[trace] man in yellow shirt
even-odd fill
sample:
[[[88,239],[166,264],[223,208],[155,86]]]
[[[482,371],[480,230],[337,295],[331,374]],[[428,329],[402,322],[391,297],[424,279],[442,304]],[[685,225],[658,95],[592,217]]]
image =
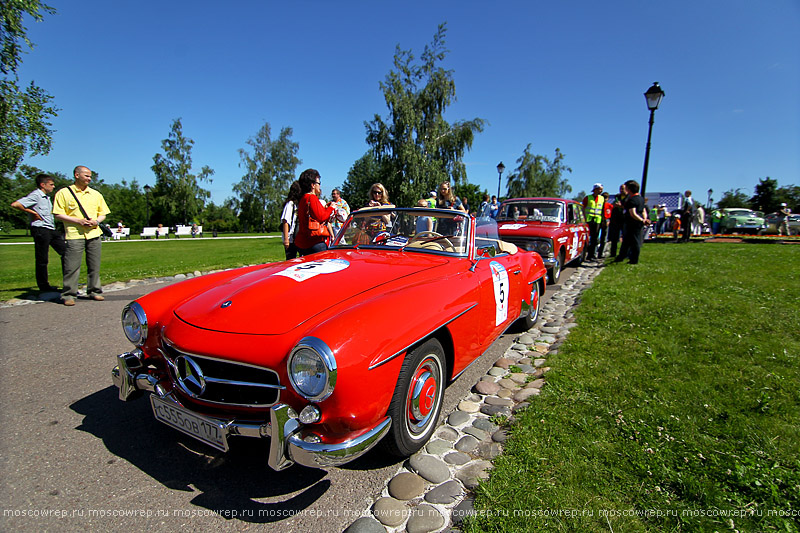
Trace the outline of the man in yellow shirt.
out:
[[[63,256],[63,285],[62,298],[65,306],[74,306],[77,293],[81,262],[85,251],[87,268],[87,294],[89,298],[98,301],[104,300],[100,280],[101,242],[102,230],[98,227],[110,211],[102,195],[97,191],[89,187],[92,177],[91,170],[84,166],[77,166],[74,170],[75,183],[56,192],[53,210],[54,217],[63,222],[66,232],[66,250]]]

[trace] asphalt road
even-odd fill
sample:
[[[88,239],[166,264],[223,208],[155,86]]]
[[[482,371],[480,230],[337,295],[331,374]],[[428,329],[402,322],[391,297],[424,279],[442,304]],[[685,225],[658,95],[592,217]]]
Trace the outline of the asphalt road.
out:
[[[402,462],[377,450],[341,468],[326,471],[294,466],[280,473],[267,467],[267,443],[245,438],[231,440],[231,450],[226,454],[209,448],[154,420],[147,397],[126,403],[119,401],[109,374],[117,354],[131,349],[119,326],[123,305],[164,284],[152,284],[107,293],[104,303],[79,299],[73,308],[48,302],[0,309],[0,531],[64,531],[87,530],[119,531],[197,529],[339,532],[352,523],[381,492]],[[515,335],[508,333],[501,338],[446,391],[443,416],[450,412],[511,343]],[[559,286],[548,287],[546,300]]]

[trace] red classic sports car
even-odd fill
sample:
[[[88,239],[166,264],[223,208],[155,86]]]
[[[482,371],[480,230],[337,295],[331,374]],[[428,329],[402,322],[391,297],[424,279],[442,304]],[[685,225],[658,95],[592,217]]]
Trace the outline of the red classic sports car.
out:
[[[585,259],[589,240],[589,230],[581,203],[570,200],[551,198],[515,198],[504,201],[501,205],[497,219],[500,238],[526,250],[538,252],[544,260],[551,284],[557,283],[563,266],[573,261],[578,265]]]
[[[530,328],[538,317],[540,296],[545,290],[545,269],[540,257],[499,240],[495,221],[478,224],[475,218],[451,210],[384,208],[359,210],[349,216],[330,250],[299,259],[236,269],[190,279],[152,292],[127,305],[122,316],[123,331],[135,348],[119,356],[111,375],[122,400],[131,400],[147,390],[155,419],[225,452],[232,437],[270,438],[268,464],[277,471],[296,463],[313,467],[335,466],[353,460],[382,440],[390,451],[404,457],[420,449],[432,434],[441,410],[444,386],[467,368],[516,320]]]

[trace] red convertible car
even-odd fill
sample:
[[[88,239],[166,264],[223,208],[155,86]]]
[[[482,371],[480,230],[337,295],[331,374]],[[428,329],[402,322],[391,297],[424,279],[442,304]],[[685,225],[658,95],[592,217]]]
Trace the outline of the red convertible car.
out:
[[[523,249],[538,252],[543,259],[548,271],[550,281],[553,285],[558,282],[563,266],[571,262],[579,264],[586,258],[589,239],[589,229],[581,203],[571,200],[552,198],[515,198],[504,201],[501,205],[497,219],[500,238]]]
[[[121,400],[130,400],[148,391],[154,418],[219,450],[228,451],[229,440],[238,436],[269,439],[268,465],[279,471],[295,463],[313,467],[335,466],[351,461],[381,441],[392,453],[406,457],[421,448],[433,432],[441,410],[444,387],[482,354],[516,320],[529,328],[537,320],[546,271],[540,257],[498,239],[497,226],[451,210],[383,208],[358,210],[348,218],[330,250],[294,260],[235,269],[194,278],[157,290],[127,305],[121,318],[125,335],[135,347],[120,356],[111,374]]]

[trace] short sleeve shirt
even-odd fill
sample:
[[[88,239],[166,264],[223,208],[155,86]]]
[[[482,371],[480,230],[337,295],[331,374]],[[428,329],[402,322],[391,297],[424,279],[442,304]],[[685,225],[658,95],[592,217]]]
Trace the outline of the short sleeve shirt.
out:
[[[51,229],[55,230],[54,219],[52,212],[52,203],[49,197],[40,189],[36,189],[26,196],[18,201],[23,207],[34,210],[40,216],[42,220],[33,220],[32,215],[29,215],[31,226]]]
[[[53,209],[53,215],[65,215],[78,218],[85,218],[75,198],[68,189],[72,190],[89,217],[93,219],[111,213],[101,193],[88,187],[82,192],[73,185],[68,186],[59,190],[56,194]],[[89,229],[77,224],[64,221],[67,240],[80,239],[91,239],[102,236],[102,231],[97,227]]]
[[[294,238],[296,227],[296,223],[297,219],[295,209],[294,202],[288,201],[284,206],[281,217],[281,222],[286,222],[288,225],[288,238],[290,243],[294,243]]]
[[[641,216],[643,215],[645,209],[645,205],[644,201],[640,195],[636,194],[626,198],[624,206],[627,212],[634,210]],[[632,228],[642,228],[645,224],[634,218],[628,213],[626,213],[625,222],[626,226]]]

